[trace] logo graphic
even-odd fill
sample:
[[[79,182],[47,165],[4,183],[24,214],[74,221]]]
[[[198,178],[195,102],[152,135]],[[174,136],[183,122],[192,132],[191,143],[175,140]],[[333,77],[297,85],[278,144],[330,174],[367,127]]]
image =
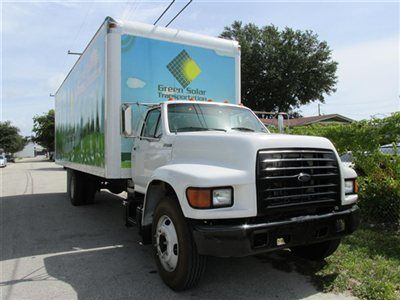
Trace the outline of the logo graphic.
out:
[[[307,173],[300,173],[297,178],[299,181],[305,183],[310,181],[311,179],[311,175]]]
[[[182,50],[167,66],[168,69],[175,78],[180,84],[185,89],[201,72],[201,70],[197,64],[189,55],[185,50]]]

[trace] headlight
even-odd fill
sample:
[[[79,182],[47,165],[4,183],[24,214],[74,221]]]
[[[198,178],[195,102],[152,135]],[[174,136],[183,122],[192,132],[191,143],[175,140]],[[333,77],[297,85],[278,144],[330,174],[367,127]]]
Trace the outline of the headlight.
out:
[[[232,206],[233,198],[232,188],[222,188],[220,189],[214,189],[212,192],[212,197],[213,207],[225,207]]]
[[[345,186],[344,184],[345,194],[353,194],[358,193],[358,184],[356,179],[352,179],[348,180],[345,180]]]
[[[228,207],[233,205],[233,187],[213,188],[201,188],[189,187],[186,191],[186,195],[189,205],[194,208],[199,209],[206,209],[217,208]]]

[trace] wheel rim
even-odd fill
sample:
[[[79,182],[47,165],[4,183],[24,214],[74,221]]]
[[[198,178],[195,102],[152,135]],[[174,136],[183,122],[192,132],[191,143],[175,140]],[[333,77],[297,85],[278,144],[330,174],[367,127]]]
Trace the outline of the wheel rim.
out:
[[[179,250],[178,239],[175,227],[171,219],[168,216],[164,215],[158,220],[155,237],[156,237],[156,248],[158,257],[163,267],[166,271],[170,272],[174,271],[176,267],[178,262]]]

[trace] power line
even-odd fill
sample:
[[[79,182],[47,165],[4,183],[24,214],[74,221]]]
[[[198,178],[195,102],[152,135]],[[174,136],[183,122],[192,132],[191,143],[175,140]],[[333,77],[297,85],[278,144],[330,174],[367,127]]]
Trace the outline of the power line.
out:
[[[169,9],[175,1],[176,0],[173,0],[163,12],[159,17],[153,24],[154,25],[156,25],[158,22]]]
[[[190,0],[175,16],[165,27],[167,27],[181,14],[189,5],[193,0]]]
[[[125,20],[129,20],[131,14],[135,12],[139,4],[139,0],[135,1],[128,2],[128,5],[126,5],[122,14],[122,19]]]
[[[92,5],[89,3],[84,17],[74,38],[72,43],[72,47],[74,47],[77,39],[81,32],[83,27],[85,26],[87,21],[88,15],[91,11],[92,9]]]
[[[129,12],[128,19],[129,19],[132,14],[133,16],[139,6],[140,2],[140,0],[138,0],[135,2],[135,6],[133,8],[132,6],[132,11]]]

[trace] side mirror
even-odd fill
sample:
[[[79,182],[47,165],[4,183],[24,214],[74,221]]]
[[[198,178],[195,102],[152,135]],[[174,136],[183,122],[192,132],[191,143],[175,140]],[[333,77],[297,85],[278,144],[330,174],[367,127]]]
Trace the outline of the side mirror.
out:
[[[127,137],[133,137],[133,125],[132,127],[133,120],[132,113],[132,109],[131,105],[127,104],[123,104],[122,107],[121,114],[122,112],[121,118],[122,122],[121,123],[122,127],[121,130],[123,135]]]

